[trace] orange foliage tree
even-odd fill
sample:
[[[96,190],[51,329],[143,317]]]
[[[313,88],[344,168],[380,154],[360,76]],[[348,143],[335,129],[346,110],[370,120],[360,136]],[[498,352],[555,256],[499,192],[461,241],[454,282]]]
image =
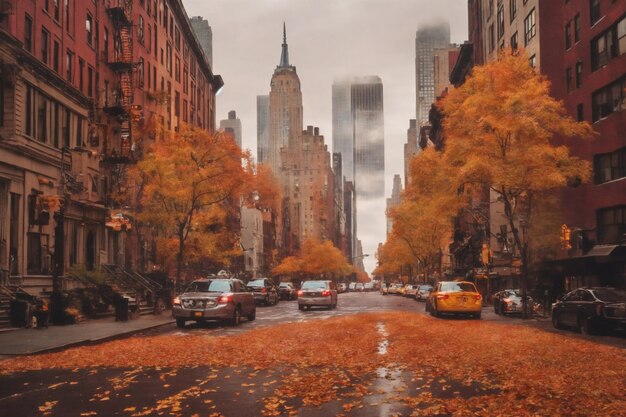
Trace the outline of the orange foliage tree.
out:
[[[172,253],[176,253],[176,279],[180,280],[183,265],[195,257],[215,253],[223,253],[230,248],[215,250],[224,239],[219,233],[225,233],[224,225],[229,203],[240,200],[251,182],[249,156],[238,147],[230,136],[218,133],[213,135],[201,130],[186,129],[157,141],[147,151],[144,157],[129,173],[129,178],[134,187],[138,209],[137,217],[161,236],[160,246],[164,257],[172,258]]]
[[[302,275],[312,277],[321,277],[325,275],[339,276],[346,275],[352,272],[352,267],[347,261],[343,253],[333,245],[331,241],[320,242],[312,239],[304,241],[297,257],[288,257],[280,264],[272,270],[274,275]]]
[[[444,126],[446,137],[446,159],[454,171],[458,189],[470,190],[475,186],[488,186],[503,205],[505,217],[512,235],[514,250],[519,253],[522,261],[522,290],[526,289],[529,244],[530,236],[526,233],[520,233],[520,224],[527,229],[533,222],[533,201],[538,195],[565,186],[588,180],[591,172],[589,162],[570,156],[568,147],[552,145],[551,140],[557,135],[564,137],[590,137],[592,132],[588,123],[579,123],[568,117],[562,103],[549,96],[549,81],[530,66],[526,55],[504,52],[498,60],[474,69],[473,75],[459,88],[454,90],[443,100]]]

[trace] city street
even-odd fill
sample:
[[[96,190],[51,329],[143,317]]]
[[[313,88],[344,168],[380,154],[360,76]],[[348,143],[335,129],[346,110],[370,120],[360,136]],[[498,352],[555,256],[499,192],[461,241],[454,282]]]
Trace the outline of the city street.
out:
[[[621,335],[583,337],[572,331],[553,331],[549,320],[526,320],[497,316],[485,308],[482,320],[459,318],[434,319],[423,312],[424,305],[407,298],[369,293],[340,294],[337,310],[298,311],[296,301],[282,301],[274,307],[258,307],[257,319],[234,328],[213,324],[189,324],[184,330],[169,325],[124,339],[95,346],[74,348],[61,352],[0,361],[0,407],[10,416],[138,416],[163,415],[186,416],[399,416],[422,415],[543,415],[617,416],[624,410],[626,370],[623,359],[626,339]]]

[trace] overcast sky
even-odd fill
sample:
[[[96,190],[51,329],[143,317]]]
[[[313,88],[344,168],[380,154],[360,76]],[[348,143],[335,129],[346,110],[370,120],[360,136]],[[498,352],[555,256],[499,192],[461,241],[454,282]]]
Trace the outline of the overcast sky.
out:
[[[415,34],[419,26],[437,20],[447,20],[451,27],[451,42],[461,44],[467,39],[467,0],[182,0],[189,16],[202,16],[209,21],[213,34],[213,58],[214,72],[224,77],[225,85],[217,100],[217,121],[227,118],[228,111],[235,110],[242,123],[243,147],[251,149],[256,156],[256,96],[269,94],[271,76],[280,59],[282,39],[282,22],[286,22],[291,66],[295,65],[302,85],[304,125],[320,126],[320,133],[325,136],[329,151],[332,151],[332,109],[331,90],[333,78],[344,75],[379,75],[383,82],[384,94],[386,189],[386,198],[391,194],[393,174],[403,174],[403,148],[410,119],[415,117]],[[359,237],[363,242],[364,252],[371,255],[364,260],[366,268],[370,273],[376,265],[375,253],[378,243],[385,240],[386,221],[384,215],[385,202],[381,201],[359,211]]]

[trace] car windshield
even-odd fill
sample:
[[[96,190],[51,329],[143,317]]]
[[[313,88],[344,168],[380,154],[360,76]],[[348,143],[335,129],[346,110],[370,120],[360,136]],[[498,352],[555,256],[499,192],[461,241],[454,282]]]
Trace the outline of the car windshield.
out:
[[[476,292],[476,289],[472,283],[458,282],[445,282],[441,284],[441,291],[455,292],[460,291],[472,292]]]
[[[291,284],[287,283],[280,283],[279,286],[284,288],[285,287],[291,287]]]
[[[262,280],[255,280],[251,281],[246,285],[251,286],[265,286],[264,280],[260,279]]]
[[[423,285],[425,286],[420,286],[419,289],[422,290],[427,290],[425,291],[432,289],[432,286],[428,285]]]
[[[610,302],[626,302],[626,290],[607,288],[603,288],[601,289],[596,289],[592,290],[595,296],[600,300]]]
[[[208,281],[198,281],[192,282],[190,286],[187,288],[186,292],[224,292],[231,291],[231,286],[229,281],[223,280],[210,280]]]
[[[322,281],[307,281],[302,284],[301,290],[302,289],[309,289],[326,288],[327,284],[326,282]]]
[[[508,296],[521,297],[521,295],[519,291],[517,290],[507,290],[505,295]]]

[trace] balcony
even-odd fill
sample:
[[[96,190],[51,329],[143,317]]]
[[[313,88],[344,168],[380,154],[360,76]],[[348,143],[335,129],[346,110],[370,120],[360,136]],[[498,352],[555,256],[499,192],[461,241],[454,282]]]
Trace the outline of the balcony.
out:
[[[120,24],[127,25],[132,25],[132,0],[106,0],[106,9],[111,19]]]

